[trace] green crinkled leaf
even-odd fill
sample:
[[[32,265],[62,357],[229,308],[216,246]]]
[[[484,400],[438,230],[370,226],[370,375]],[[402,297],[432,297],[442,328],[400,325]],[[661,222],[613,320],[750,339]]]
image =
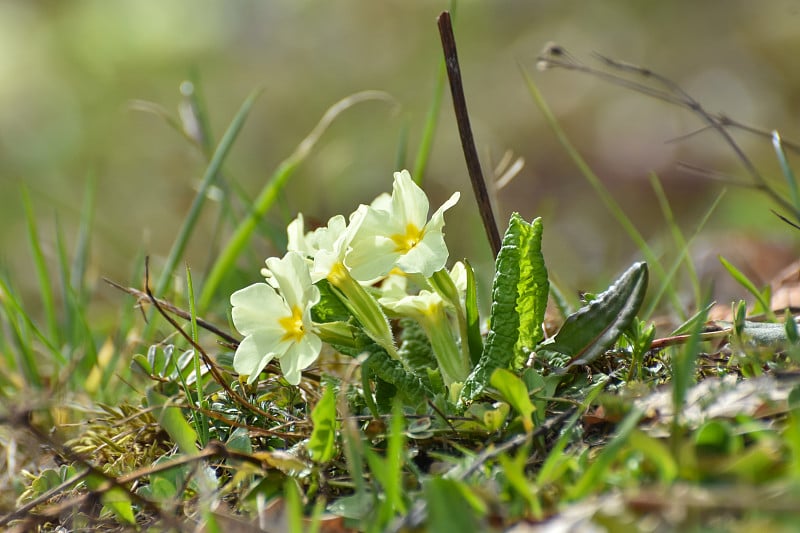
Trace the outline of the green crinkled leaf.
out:
[[[362,366],[367,367],[367,371],[372,373],[383,380],[393,385],[413,403],[421,403],[433,396],[432,392],[421,378],[405,370],[400,362],[391,358],[383,349],[375,345],[376,349],[371,351],[372,353]]]
[[[423,375],[426,368],[437,368],[437,362],[435,357],[429,340],[424,330],[419,323],[412,319],[408,318],[402,318],[399,323],[401,328],[399,354],[408,364],[414,372]]]
[[[397,394],[397,389],[394,385],[376,377],[375,382],[375,402],[380,413],[387,413],[391,411],[392,404]]]
[[[514,357],[512,368],[518,369],[522,367],[527,360],[529,353],[544,337],[542,326],[546,308],[549,290],[549,284],[547,272],[541,250],[542,230],[542,223],[540,218],[535,219],[529,226],[519,217],[522,228],[520,245],[519,279],[517,285],[517,299],[516,310],[520,318],[519,335],[514,348]]]
[[[645,262],[638,262],[633,265],[612,285],[588,304],[569,316],[556,335],[541,345],[538,352],[543,355],[556,353],[570,357],[570,362],[560,371],[562,372],[576,365],[587,365],[599,355],[612,347],[621,334],[630,326],[643,301],[648,281],[648,270]]]
[[[546,269],[541,251],[542,226],[541,219],[535,219],[531,225],[525,222],[519,214],[513,213],[504,236],[502,246],[497,258],[492,291],[492,302],[489,331],[480,360],[466,381],[461,394],[461,403],[471,401],[488,383],[493,371],[498,368],[519,368],[527,356],[525,350],[533,348],[543,335],[541,328],[548,296],[549,286]]]

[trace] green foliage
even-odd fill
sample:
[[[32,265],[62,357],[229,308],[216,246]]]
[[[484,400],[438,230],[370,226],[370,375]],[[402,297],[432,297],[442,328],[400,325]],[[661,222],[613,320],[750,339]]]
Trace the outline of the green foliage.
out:
[[[398,392],[402,394],[411,405],[422,403],[428,398],[433,396],[432,390],[424,379],[410,372],[403,367],[402,363],[392,358],[381,348],[376,344],[372,345],[373,350],[368,358],[362,365],[362,372],[367,372],[375,375],[384,381],[394,386]]]
[[[311,416],[311,420],[313,424],[313,430],[307,445],[310,456],[316,463],[325,463],[329,461],[334,457],[336,450],[335,442],[336,434],[336,400],[334,387],[328,386],[317,404],[312,411]]]
[[[570,360],[564,370],[577,365],[585,365],[590,363],[599,355],[609,349],[632,323],[643,301],[648,281],[648,272],[646,263],[641,262],[633,265],[613,284],[604,292],[568,318],[555,336],[543,343],[538,353],[552,358],[554,353],[569,356]]]
[[[477,297],[477,285],[474,271],[468,261],[464,261],[465,268],[467,276],[467,284],[465,298],[465,316],[467,327],[467,340],[471,361],[473,367],[478,365],[483,351],[483,340],[480,327],[480,318]]]
[[[176,444],[181,452],[188,455],[193,455],[197,454],[197,434],[191,426],[186,420],[180,408],[169,405],[169,399],[150,388],[147,392],[147,399],[150,406],[154,408],[155,415],[162,428],[166,431]]]
[[[428,523],[429,531],[436,533],[446,533],[454,531],[476,531],[480,529],[475,514],[475,510],[470,504],[473,499],[465,496],[468,490],[459,482],[441,477],[431,479],[425,486],[425,499],[429,504],[431,510]]]
[[[480,360],[468,378],[461,393],[461,402],[468,402],[475,398],[487,384],[494,370],[498,368],[520,368],[527,355],[526,351],[532,349],[541,339],[543,335],[541,324],[543,320],[549,289],[547,273],[541,252],[542,222],[539,218],[528,224],[516,212],[511,217],[496,263],[492,294],[493,299],[490,318],[490,328]]]
[[[772,131],[772,143],[783,175],[787,183],[789,190],[789,196],[791,200],[791,205],[794,209],[794,215],[797,221],[800,222],[800,192],[798,188],[797,180],[786,155],[780,135],[777,131]]]
[[[533,403],[531,402],[527,388],[522,380],[514,374],[506,369],[499,368],[494,371],[490,380],[490,385],[498,391],[503,399],[509,403],[521,416],[522,424],[526,432],[529,433],[533,431],[533,423],[531,417],[535,410]]]
[[[430,342],[421,325],[416,321],[406,317],[399,320],[400,334],[400,347],[397,351],[401,357],[415,372],[420,373],[424,372],[428,368],[436,368],[437,363]]]
[[[771,289],[768,285],[763,290],[759,290],[752,281],[748,279],[744,273],[743,273],[723,257],[721,256],[718,258],[723,266],[733,278],[737,282],[755,297],[759,306],[752,311],[755,313],[766,313],[773,320],[775,320],[774,314],[771,309],[770,301],[771,297]]]

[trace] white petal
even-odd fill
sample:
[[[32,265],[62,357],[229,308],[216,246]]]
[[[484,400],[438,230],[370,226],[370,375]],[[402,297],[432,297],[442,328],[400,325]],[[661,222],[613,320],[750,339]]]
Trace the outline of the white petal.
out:
[[[287,250],[292,251],[304,252],[306,253],[310,252],[308,244],[306,241],[304,229],[304,221],[302,213],[298,213],[297,217],[287,226],[287,235],[288,239]]]
[[[293,343],[287,352],[281,357],[280,361],[281,369],[286,380],[293,385],[297,385],[300,381],[302,371],[310,366],[318,358],[322,344],[320,338],[312,334],[306,334],[299,343]]]
[[[467,288],[467,275],[466,266],[460,260],[454,264],[449,273],[449,274],[462,298],[466,292]]]
[[[232,316],[235,327],[242,335],[249,335],[276,322],[278,317],[292,315],[290,311],[283,300],[274,289],[265,283],[256,283],[233,293],[230,298],[232,308]]]
[[[391,197],[388,193],[383,193],[376,197],[370,205],[370,207],[376,210],[391,211]]]
[[[271,360],[278,355],[282,355],[270,349],[276,347],[285,349],[287,346],[275,346],[262,336],[256,334],[246,337],[240,343],[235,353],[233,366],[237,373],[248,376],[251,383],[257,378],[260,373]]]
[[[394,173],[394,180],[392,198],[392,212],[395,218],[400,223],[404,232],[407,224],[412,224],[421,229],[426,224],[429,207],[429,201],[423,190],[415,184],[407,170]]]
[[[460,197],[460,192],[456,192],[443,204],[437,209],[431,217],[431,219],[426,226],[426,231],[431,230],[436,231],[440,230],[444,225],[444,212],[455,205],[458,201]]]
[[[267,265],[279,285],[281,294],[290,308],[298,307],[303,308],[307,305],[304,298],[307,290],[311,283],[308,264],[302,256],[295,252],[289,252],[282,258],[271,258],[267,260]]]
[[[349,267],[351,276],[358,281],[372,280],[388,273],[395,265],[397,259],[400,255],[396,250],[397,245],[389,238],[374,235],[371,240],[365,239],[359,240],[358,245],[353,247],[345,259],[345,265]]]
[[[426,277],[430,277],[435,272],[443,268],[447,260],[449,253],[445,243],[443,234],[440,232],[426,232],[421,241],[409,251],[397,260],[397,266],[406,273],[419,273]]]

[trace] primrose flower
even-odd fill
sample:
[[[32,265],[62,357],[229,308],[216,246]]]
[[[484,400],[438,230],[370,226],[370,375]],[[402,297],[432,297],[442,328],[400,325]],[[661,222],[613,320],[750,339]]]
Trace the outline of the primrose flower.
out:
[[[285,379],[294,386],[300,382],[301,372],[315,361],[319,355],[322,343],[311,320],[310,310],[320,299],[319,289],[312,284],[306,261],[299,253],[289,252],[282,258],[270,258],[266,262],[270,274],[269,283],[256,283],[231,294],[232,318],[236,329],[245,336],[234,354],[234,369],[240,374],[249,376],[248,382],[253,383],[266,365],[273,359],[278,359]]]
[[[386,349],[390,356],[398,358],[391,330],[387,319],[374,299],[351,275],[343,262],[353,235],[363,219],[368,206],[361,206],[351,215],[348,224],[342,215],[333,216],[328,222],[327,226],[318,228],[312,232],[304,233],[303,218],[301,214],[287,227],[288,249],[302,255],[307,263],[311,282],[315,283],[325,279],[345,297],[343,302],[364,327],[369,336]],[[271,277],[267,277],[267,282],[272,283]]]
[[[460,351],[446,313],[447,304],[438,293],[422,289],[418,294],[407,294],[406,289],[406,278],[401,275],[390,275],[384,282],[382,288],[382,296],[379,300],[380,304],[391,311],[399,315],[408,316],[416,320],[423,328],[431,343],[444,382],[448,387],[454,383],[463,383],[469,372],[468,353]]]
[[[458,201],[460,194],[456,192],[428,219],[429,201],[423,190],[415,184],[407,170],[394,173],[393,191],[389,200],[382,195],[366,209],[350,244],[350,249],[344,260],[354,278],[363,281],[384,276],[395,266],[408,273],[419,273],[427,277],[444,267],[448,254],[443,234],[444,212]]]

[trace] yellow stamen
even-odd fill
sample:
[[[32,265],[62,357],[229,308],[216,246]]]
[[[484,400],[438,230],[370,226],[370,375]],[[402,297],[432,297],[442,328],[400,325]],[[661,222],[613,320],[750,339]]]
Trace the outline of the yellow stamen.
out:
[[[292,315],[280,318],[278,320],[281,327],[285,330],[285,333],[280,340],[285,341],[300,342],[305,335],[304,324],[302,318],[302,309],[298,306],[294,306],[292,310]]]
[[[390,237],[397,245],[395,251],[403,253],[407,253],[417,245],[422,240],[423,232],[412,223],[410,223],[406,226],[404,234],[395,234]]]
[[[349,276],[347,269],[342,262],[338,262],[334,264],[327,278],[330,283],[336,287],[340,287],[348,280]]]

